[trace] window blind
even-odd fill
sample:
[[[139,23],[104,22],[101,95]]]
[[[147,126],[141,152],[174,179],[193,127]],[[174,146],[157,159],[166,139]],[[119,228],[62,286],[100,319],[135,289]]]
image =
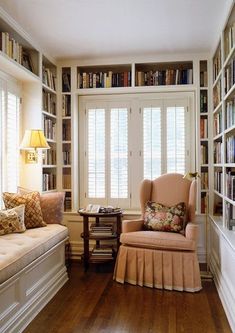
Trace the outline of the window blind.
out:
[[[128,198],[128,108],[112,108],[110,118],[110,181],[110,192],[111,198]]]
[[[162,128],[161,123],[161,107],[147,107],[143,109],[143,152],[144,174],[144,178],[153,179],[161,175],[161,156],[162,152],[161,145],[161,132]]]
[[[105,109],[96,109],[89,109],[88,112],[88,198],[105,198]]]
[[[174,172],[185,174],[185,153],[186,149],[185,144],[186,135],[185,120],[185,107],[174,106],[176,107],[167,107],[166,111],[167,115],[166,127],[167,127],[166,139],[167,143],[167,173]]]
[[[17,85],[9,81],[10,82],[0,79],[0,128],[1,132],[0,147],[0,155],[1,159],[0,170],[0,188],[1,194],[3,191],[16,192],[18,183],[19,175],[19,119],[20,99]]]

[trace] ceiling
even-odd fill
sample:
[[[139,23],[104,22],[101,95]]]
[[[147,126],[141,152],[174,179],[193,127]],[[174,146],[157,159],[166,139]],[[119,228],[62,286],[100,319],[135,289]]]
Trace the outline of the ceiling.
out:
[[[128,56],[161,53],[189,53],[210,52],[216,45],[218,37],[233,0],[0,0],[0,6],[14,18],[21,26],[37,43],[46,53],[57,59],[74,58],[80,59],[91,58]]]

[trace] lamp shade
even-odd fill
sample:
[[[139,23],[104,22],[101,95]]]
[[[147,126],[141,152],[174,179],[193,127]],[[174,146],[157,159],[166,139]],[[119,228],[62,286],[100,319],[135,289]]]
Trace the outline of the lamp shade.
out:
[[[22,141],[20,147],[20,149],[25,149],[23,150],[32,149],[50,149],[50,147],[47,142],[43,132],[42,130],[35,129],[37,130],[31,129],[33,130],[26,130]]]

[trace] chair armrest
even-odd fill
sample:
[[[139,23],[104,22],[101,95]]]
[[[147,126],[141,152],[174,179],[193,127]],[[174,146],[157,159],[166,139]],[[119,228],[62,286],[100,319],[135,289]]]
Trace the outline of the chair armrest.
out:
[[[124,233],[138,231],[142,230],[143,224],[144,224],[144,220],[142,219],[137,219],[135,220],[123,220],[122,223],[122,232]]]
[[[185,237],[188,239],[195,241],[195,245],[196,244],[198,239],[199,233],[199,226],[196,224],[191,222],[187,224],[185,231]]]

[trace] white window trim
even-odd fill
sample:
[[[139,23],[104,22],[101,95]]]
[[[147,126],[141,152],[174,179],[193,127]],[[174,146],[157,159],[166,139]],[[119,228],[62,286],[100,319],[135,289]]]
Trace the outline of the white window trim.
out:
[[[146,102],[151,100],[154,105],[161,103],[163,103],[163,107],[170,105],[176,100],[184,100],[184,106],[186,101],[187,113],[190,118],[189,120],[190,124],[188,133],[190,133],[186,140],[187,146],[186,150],[189,155],[188,163],[185,170],[190,171],[195,169],[196,157],[196,119],[195,96],[195,92],[189,92],[185,92],[133,94],[111,95],[85,96],[79,96],[79,129],[80,165],[80,175],[79,173],[80,184],[79,188],[80,192],[80,207],[85,207],[87,203],[97,203],[103,205],[108,205],[107,199],[103,200],[95,199],[91,202],[83,195],[86,191],[86,185],[84,179],[86,179],[86,158],[85,154],[86,140],[86,118],[86,110],[90,107],[100,107],[101,104],[120,106],[129,105],[130,109],[129,118],[130,118],[129,135],[129,152],[130,156],[128,164],[129,164],[129,183],[130,203],[126,201],[123,205],[119,204],[122,208],[129,209],[139,209],[139,187],[140,183],[143,178],[143,153],[142,139],[143,133],[143,129],[141,125],[141,119],[143,115],[142,110],[143,105],[146,105]],[[134,141],[130,139],[134,137]],[[135,165],[139,165],[138,169]],[[105,139],[108,140],[108,135]]]

